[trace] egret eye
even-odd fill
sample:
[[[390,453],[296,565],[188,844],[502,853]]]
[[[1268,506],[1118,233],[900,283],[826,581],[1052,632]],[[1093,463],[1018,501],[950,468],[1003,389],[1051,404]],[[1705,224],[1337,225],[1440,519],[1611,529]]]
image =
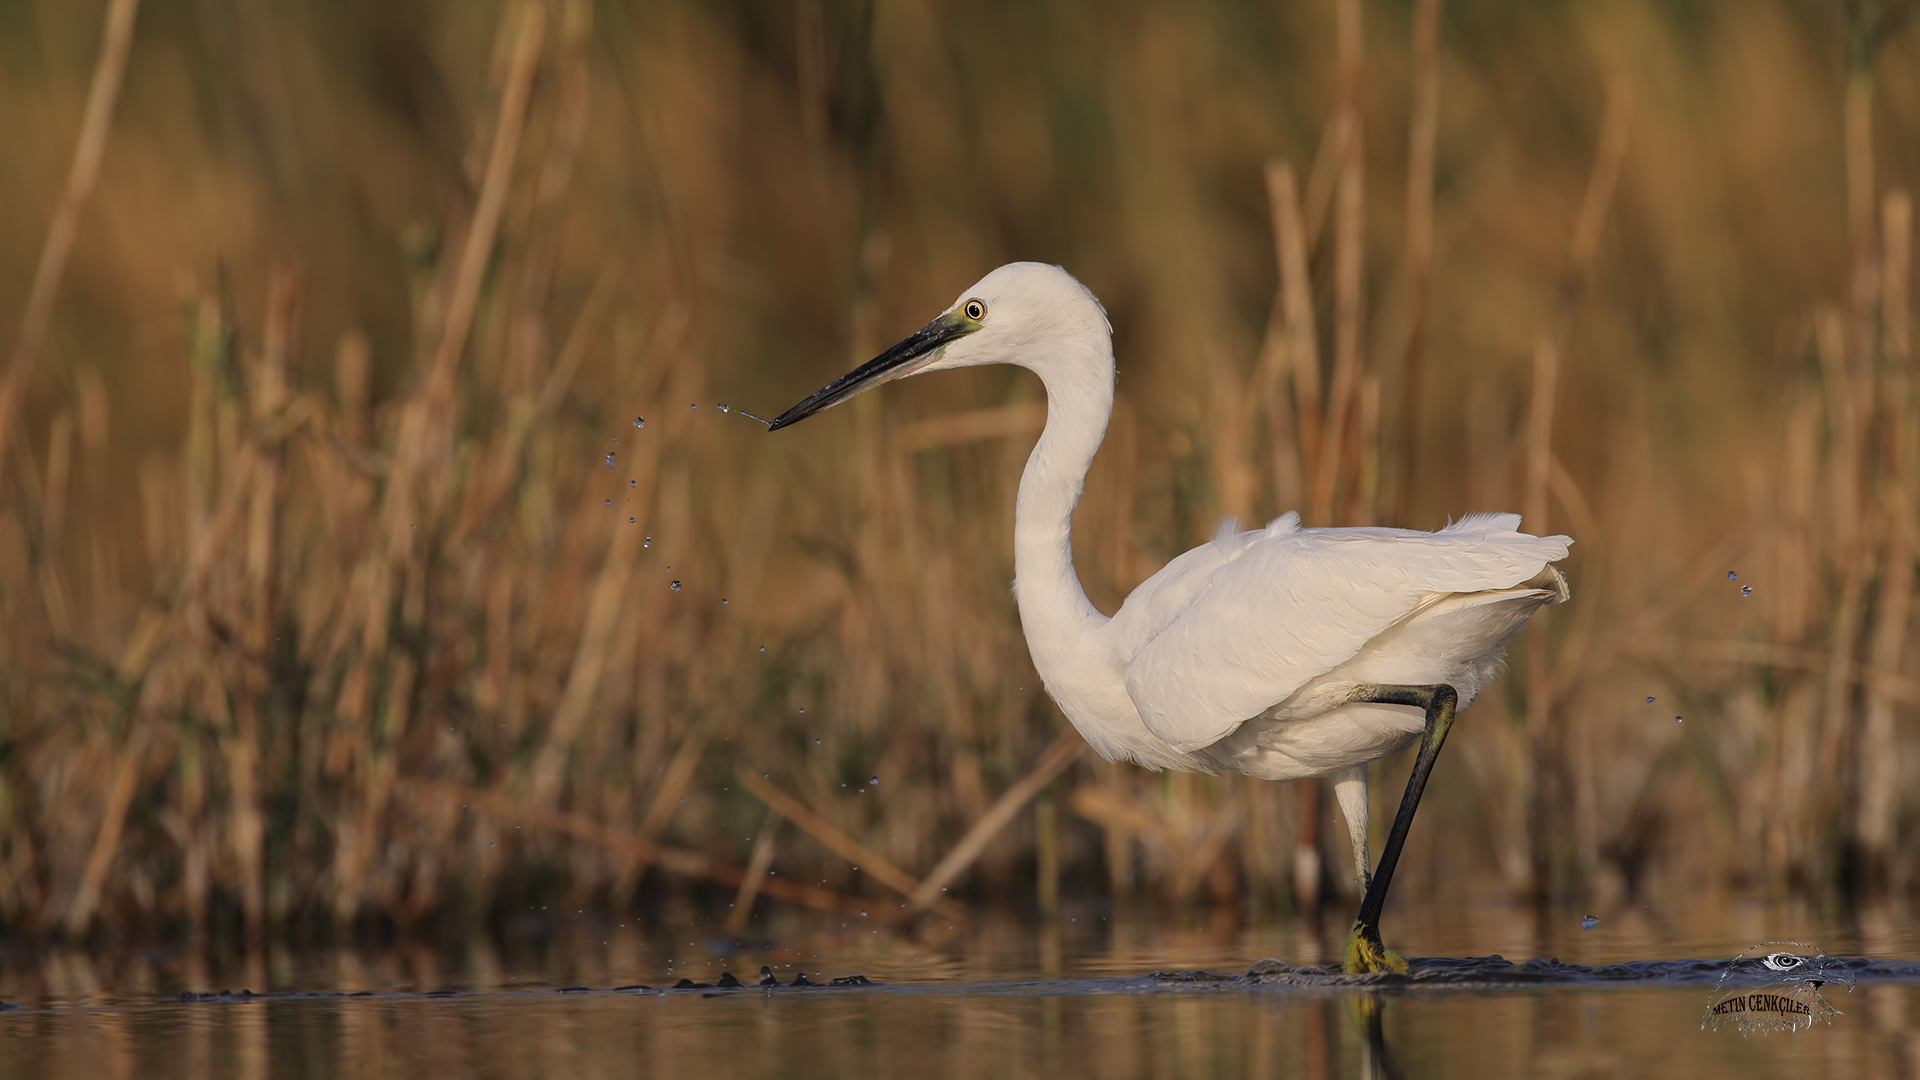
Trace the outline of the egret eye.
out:
[[[986,311],[985,305],[977,299],[967,301],[963,307],[963,313],[969,320],[978,321],[983,318]]]

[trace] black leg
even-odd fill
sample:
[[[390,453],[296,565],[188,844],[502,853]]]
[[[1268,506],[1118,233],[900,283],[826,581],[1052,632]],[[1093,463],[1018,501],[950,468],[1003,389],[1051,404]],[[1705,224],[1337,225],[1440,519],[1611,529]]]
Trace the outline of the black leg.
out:
[[[1458,694],[1450,685],[1427,687],[1373,687],[1353,700],[1420,707],[1425,710],[1425,726],[1416,763],[1396,815],[1393,826],[1368,886],[1349,938],[1344,965],[1349,973],[1389,970],[1404,971],[1406,962],[1381,944],[1378,925],[1391,879],[1424,789],[1455,716]]]

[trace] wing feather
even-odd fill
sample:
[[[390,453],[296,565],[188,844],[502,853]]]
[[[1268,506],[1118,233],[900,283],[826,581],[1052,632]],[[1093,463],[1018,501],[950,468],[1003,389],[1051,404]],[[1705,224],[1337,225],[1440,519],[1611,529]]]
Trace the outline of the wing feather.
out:
[[[1373,638],[1441,596],[1514,588],[1568,555],[1569,537],[1537,537],[1517,532],[1518,515],[1482,513],[1433,533],[1383,528],[1303,529],[1284,518],[1262,531],[1221,537],[1176,559],[1132,594],[1114,621],[1129,694],[1148,730],[1183,753],[1209,745],[1311,681],[1354,657]]]

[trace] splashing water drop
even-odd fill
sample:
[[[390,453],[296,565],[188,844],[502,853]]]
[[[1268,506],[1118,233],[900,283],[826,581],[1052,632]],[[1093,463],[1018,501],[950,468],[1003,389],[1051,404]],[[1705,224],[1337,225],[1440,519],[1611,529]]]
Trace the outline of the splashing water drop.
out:
[[[1727,580],[1737,580],[1737,573],[1732,570],[1728,570],[1726,576]]]
[[[1599,918],[1590,914],[1583,917],[1580,924],[1583,929],[1594,929],[1599,923]]]
[[[729,405],[725,403],[717,403],[716,408],[723,413],[729,413],[730,409]]]
[[[1655,696],[1649,695],[1646,699],[1647,704],[1651,704],[1655,702]]]
[[[869,785],[872,786],[877,786],[878,782],[879,782],[877,776],[870,778]]]
[[[677,592],[682,590],[682,582],[678,580],[673,580],[670,584],[670,590]]]
[[[650,548],[651,544],[651,537],[646,537],[643,541],[643,548]]]
[[[616,452],[609,452],[606,456],[604,463],[606,468],[612,470],[616,456]]]
[[[1750,597],[1752,594],[1752,588],[1748,585],[1743,585],[1740,590],[1743,597]]]
[[[643,417],[636,416],[633,426],[637,429],[645,428],[645,421]]]

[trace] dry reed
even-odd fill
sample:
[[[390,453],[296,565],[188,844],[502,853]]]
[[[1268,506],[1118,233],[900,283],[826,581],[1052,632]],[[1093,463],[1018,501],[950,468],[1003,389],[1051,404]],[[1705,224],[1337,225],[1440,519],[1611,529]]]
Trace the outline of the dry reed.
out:
[[[1697,64],[1655,5],[1490,27],[1481,13],[1345,1],[1286,13],[992,9],[990,38],[1085,44],[1039,70],[952,33],[953,11],[811,3],[728,22],[698,5],[539,0],[436,6],[382,29],[338,13],[343,34],[392,34],[407,91],[356,84],[346,61],[266,16],[245,25],[299,57],[269,94],[211,64],[171,75],[133,59],[121,121],[106,135],[134,4],[114,0],[76,138],[4,94],[22,162],[71,161],[45,212],[0,212],[0,230],[47,254],[0,275],[28,298],[0,407],[7,518],[0,544],[0,653],[9,726],[0,759],[0,922],[21,931],[238,933],[494,915],[539,902],[731,905],[735,933],[769,902],[855,912],[865,890],[957,918],[966,903],[1016,901],[1049,913],[1086,895],[1290,910],[1351,886],[1318,788],[1150,775],[1091,762],[1039,692],[1007,593],[1012,484],[1044,410],[1031,385],[1002,372],[888,389],[800,434],[766,437],[734,410],[776,408],[879,347],[997,260],[1064,261],[1110,303],[1121,359],[1120,399],[1075,535],[1082,578],[1104,608],[1227,514],[1432,526],[1468,510],[1521,508],[1529,525],[1572,532],[1574,604],[1530,632],[1514,675],[1481,696],[1415,836],[1406,869],[1428,895],[1463,895],[1490,871],[1518,894],[1608,899],[1697,885],[1908,887],[1920,860],[1901,764],[1915,753],[1912,598],[1919,484],[1910,320],[1912,37],[1869,34],[1843,71],[1806,59],[1827,45],[1773,4],[1713,28],[1721,50]],[[268,110],[222,129],[256,157],[225,153],[181,119],[201,99]],[[1691,101],[1732,135],[1704,140],[1681,109],[1628,115],[1632,101]],[[1794,89],[1753,101],[1752,69]],[[156,22],[154,50],[199,48]],[[54,64],[48,93],[84,81]],[[1405,764],[1376,770],[1386,798]]]

